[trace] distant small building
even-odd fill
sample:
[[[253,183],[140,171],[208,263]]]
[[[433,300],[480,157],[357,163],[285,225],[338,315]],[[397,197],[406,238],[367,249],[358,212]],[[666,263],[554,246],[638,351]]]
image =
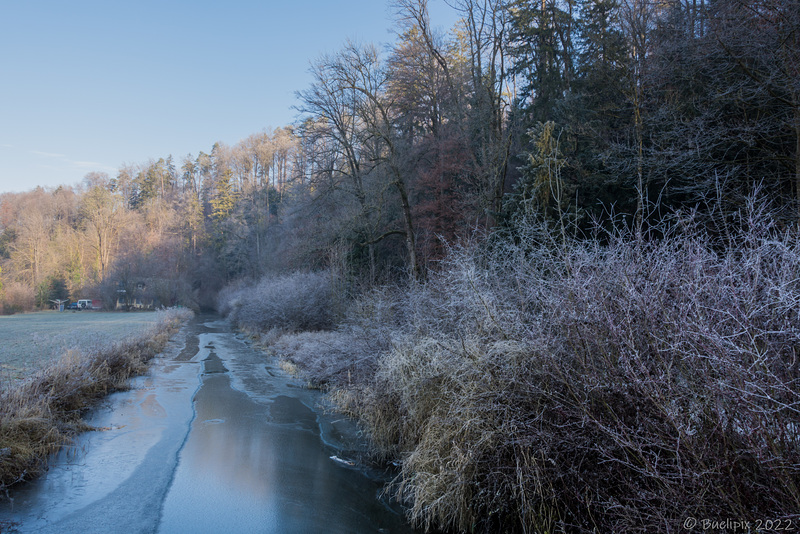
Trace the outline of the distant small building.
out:
[[[126,284],[122,282],[118,282],[117,296],[115,309],[122,309],[126,310],[137,309],[155,309],[158,305],[157,300],[148,291],[148,284],[144,281],[139,281],[134,284]]]

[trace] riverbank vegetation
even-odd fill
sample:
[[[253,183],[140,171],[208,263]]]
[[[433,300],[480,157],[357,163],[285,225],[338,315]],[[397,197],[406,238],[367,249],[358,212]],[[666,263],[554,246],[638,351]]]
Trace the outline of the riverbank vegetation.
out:
[[[461,19],[450,31],[435,27],[424,0],[393,1],[396,40],[384,47],[350,41],[310,62],[310,85],[297,91],[297,121],[175,160],[170,156],[121,168],[115,177],[92,172],[80,186],[0,196],[0,298],[6,310],[30,308],[67,295],[132,305],[142,301],[220,307],[238,326],[254,335],[362,420],[380,455],[403,466],[393,492],[408,502],[417,523],[459,531],[680,532],[683,517],[798,520],[798,430],[792,420],[798,409],[796,246],[800,221],[800,11],[797,0],[648,1],[644,0],[453,0]]]
[[[20,481],[36,477],[46,468],[48,456],[70,442],[77,433],[91,428],[82,421],[82,416],[97,400],[113,391],[125,389],[129,378],[143,373],[147,367],[147,362],[162,350],[169,339],[193,313],[187,309],[169,309],[161,312],[155,324],[116,342],[97,343],[88,341],[68,351],[57,361],[34,373],[26,379],[0,383],[0,491]]]
[[[328,390],[341,409],[357,416],[373,441],[377,455],[402,467],[390,490],[409,504],[416,524],[462,532],[607,532],[679,531],[686,517],[794,517],[800,501],[798,413],[800,406],[800,254],[795,233],[779,230],[764,212],[742,213],[742,227],[726,241],[712,239],[690,219],[675,218],[643,241],[621,230],[591,239],[552,240],[552,228],[531,224],[513,240],[495,238],[452,249],[428,281],[376,289],[355,297],[336,330],[268,335],[269,347],[309,381]],[[251,306],[259,301],[252,292],[239,290],[236,307],[251,293]]]

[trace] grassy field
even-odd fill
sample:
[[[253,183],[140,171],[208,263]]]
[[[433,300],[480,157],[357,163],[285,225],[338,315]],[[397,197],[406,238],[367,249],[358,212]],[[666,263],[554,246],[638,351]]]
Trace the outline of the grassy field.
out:
[[[0,381],[0,495],[8,487],[18,482],[36,477],[46,468],[48,456],[70,441],[75,435],[90,428],[82,419],[82,415],[99,399],[111,392],[127,388],[129,378],[146,372],[150,360],[163,350],[169,340],[193,314],[190,310],[173,308],[155,313],[40,313],[0,318],[0,342],[5,346],[0,353],[8,369],[14,369],[15,379]]]
[[[9,316],[0,316],[0,383],[25,377],[32,372],[57,359],[69,349],[103,348],[109,344],[156,324],[156,312],[140,312],[132,313],[81,311],[57,312],[53,311],[21,314]]]

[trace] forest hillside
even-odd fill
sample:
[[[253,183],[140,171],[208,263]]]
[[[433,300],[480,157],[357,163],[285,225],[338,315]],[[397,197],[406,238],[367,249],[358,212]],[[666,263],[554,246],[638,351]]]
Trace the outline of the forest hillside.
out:
[[[672,213],[690,213],[714,237],[729,235],[743,206],[756,188],[772,200],[780,227],[795,225],[800,215],[800,92],[797,2],[730,0],[650,3],[640,0],[523,1],[463,0],[453,3],[462,19],[447,33],[434,32],[424,0],[395,1],[397,41],[385,49],[352,41],[311,61],[312,85],[298,89],[296,123],[255,133],[230,146],[198,147],[197,154],[156,156],[149,161],[121,166],[115,175],[93,172],[81,184],[0,195],[0,295],[5,312],[47,306],[51,299],[105,298],[112,302],[121,294],[163,304],[210,305],[213,293],[230,281],[299,269],[337,268],[351,280],[371,285],[408,277],[423,281],[452,244],[480,233],[503,233],[513,240],[520,222],[542,217],[561,234],[588,237],[597,225],[607,230],[619,223],[641,235],[647,225]]]

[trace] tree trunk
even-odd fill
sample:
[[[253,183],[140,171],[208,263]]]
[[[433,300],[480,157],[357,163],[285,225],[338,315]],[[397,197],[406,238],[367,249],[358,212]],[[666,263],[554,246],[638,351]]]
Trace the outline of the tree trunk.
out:
[[[416,250],[415,236],[413,226],[413,222],[408,195],[403,181],[397,169],[395,169],[396,178],[394,184],[400,196],[402,209],[404,218],[405,240],[409,256],[409,262],[411,269],[411,275],[413,280],[419,279],[419,272],[416,255]]]

